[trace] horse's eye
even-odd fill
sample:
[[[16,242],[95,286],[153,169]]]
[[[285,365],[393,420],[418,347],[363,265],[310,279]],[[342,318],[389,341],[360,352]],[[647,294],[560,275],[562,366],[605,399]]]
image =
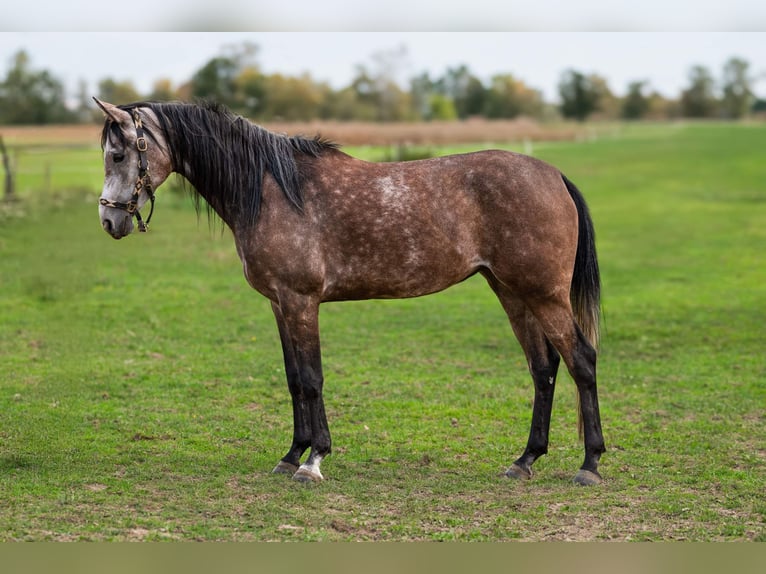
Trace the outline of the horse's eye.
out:
[[[119,163],[123,161],[125,157],[124,154],[120,153],[114,153],[112,157],[114,162],[117,163]]]

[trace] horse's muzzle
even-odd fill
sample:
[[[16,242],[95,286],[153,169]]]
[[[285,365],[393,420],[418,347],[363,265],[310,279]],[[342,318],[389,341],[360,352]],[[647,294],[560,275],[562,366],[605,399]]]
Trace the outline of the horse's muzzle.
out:
[[[101,220],[103,229],[115,239],[120,239],[130,234],[133,230],[133,226],[132,217],[123,211],[119,210],[105,209]]]

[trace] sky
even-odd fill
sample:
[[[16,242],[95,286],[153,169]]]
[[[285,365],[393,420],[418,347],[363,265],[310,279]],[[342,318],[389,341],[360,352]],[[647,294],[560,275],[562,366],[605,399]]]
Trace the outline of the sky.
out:
[[[761,0],[731,0],[711,2],[703,0],[515,0],[371,0],[288,0],[132,0],[126,3],[91,0],[69,0],[62,2],[47,0],[24,0],[6,4],[0,24],[2,30],[57,31],[259,30],[266,31],[457,31],[766,31],[766,3]]]
[[[766,32],[466,32],[154,32],[0,32],[0,77],[4,76],[13,54],[20,49],[27,50],[34,69],[47,69],[64,82],[71,97],[76,94],[79,81],[85,80],[95,96],[98,81],[107,77],[117,80],[131,80],[140,92],[148,93],[156,79],[169,78],[177,85],[186,81],[211,58],[222,53],[226,46],[250,41],[258,45],[257,61],[264,72],[291,75],[310,73],[315,80],[328,82],[335,88],[348,86],[359,64],[372,66],[374,53],[403,51],[400,79],[404,83],[412,76],[428,71],[432,78],[440,77],[449,67],[465,64],[484,82],[497,73],[510,73],[542,92],[549,102],[558,98],[557,86],[562,72],[568,68],[605,76],[613,92],[623,95],[630,81],[648,80],[652,88],[667,96],[677,96],[687,84],[690,67],[698,64],[707,66],[715,76],[720,76],[724,62],[734,55],[749,60],[751,74],[759,78],[755,85],[757,95],[766,98]]]

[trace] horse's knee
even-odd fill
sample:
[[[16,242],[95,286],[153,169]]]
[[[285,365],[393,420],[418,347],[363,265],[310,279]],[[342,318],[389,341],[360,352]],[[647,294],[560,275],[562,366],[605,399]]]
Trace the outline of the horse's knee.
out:
[[[304,379],[301,382],[300,389],[302,397],[306,400],[316,400],[322,398],[323,379],[321,378],[316,379],[312,378]]]

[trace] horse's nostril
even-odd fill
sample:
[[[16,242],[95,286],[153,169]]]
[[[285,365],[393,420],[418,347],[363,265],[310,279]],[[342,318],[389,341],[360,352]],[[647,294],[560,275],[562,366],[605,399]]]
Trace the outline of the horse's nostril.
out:
[[[112,232],[112,224],[111,220],[105,219],[101,222],[103,227],[106,232],[111,234]]]

